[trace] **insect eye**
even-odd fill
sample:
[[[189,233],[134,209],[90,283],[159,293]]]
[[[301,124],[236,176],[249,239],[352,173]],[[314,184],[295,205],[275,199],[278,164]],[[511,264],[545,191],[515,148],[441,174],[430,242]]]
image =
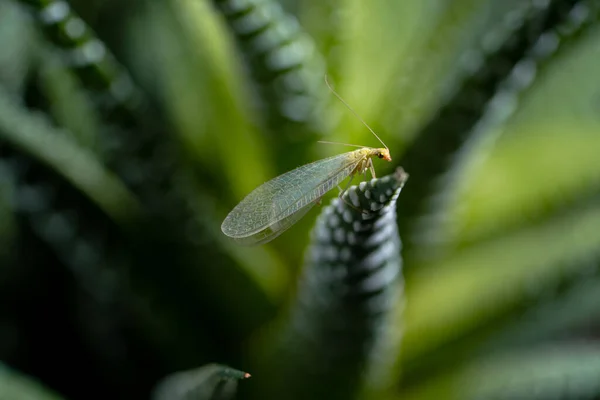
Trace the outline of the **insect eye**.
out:
[[[377,157],[381,159],[385,157],[382,155],[384,154],[380,153],[376,155],[378,156]]]

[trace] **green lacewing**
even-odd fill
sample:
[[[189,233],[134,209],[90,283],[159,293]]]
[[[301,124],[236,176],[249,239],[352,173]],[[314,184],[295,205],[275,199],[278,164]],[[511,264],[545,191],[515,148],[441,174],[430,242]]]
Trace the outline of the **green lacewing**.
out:
[[[391,162],[390,150],[377,135],[348,105],[333,89],[326,80],[328,87],[371,132],[384,146],[384,149],[351,145],[360,149],[310,163],[283,174],[261,185],[244,198],[226,217],[221,227],[223,233],[242,245],[257,245],[271,241],[289,228],[306,214],[325,194],[350,176],[350,180],[344,189],[339,194],[340,199],[350,185],[354,176],[370,172],[374,179],[376,175],[372,159],[376,157]],[[321,141],[320,143],[347,144]]]

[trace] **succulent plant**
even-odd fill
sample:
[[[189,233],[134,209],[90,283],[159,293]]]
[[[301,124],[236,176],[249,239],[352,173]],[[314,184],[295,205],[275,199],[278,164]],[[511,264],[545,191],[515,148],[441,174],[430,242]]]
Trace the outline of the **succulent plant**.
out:
[[[600,218],[600,2],[596,0],[458,0],[394,1],[266,0],[162,1],[0,0],[0,381],[0,399],[112,398],[199,399],[583,399],[600,398],[599,294]],[[228,211],[257,186],[294,168],[344,151],[344,146],[320,145],[320,139],[370,147],[378,144],[359,119],[364,119],[388,143],[393,163],[375,166],[378,178],[357,177],[341,197],[335,189],[285,233],[265,245],[242,248],[219,229]],[[327,75],[358,117],[342,107],[322,80]]]

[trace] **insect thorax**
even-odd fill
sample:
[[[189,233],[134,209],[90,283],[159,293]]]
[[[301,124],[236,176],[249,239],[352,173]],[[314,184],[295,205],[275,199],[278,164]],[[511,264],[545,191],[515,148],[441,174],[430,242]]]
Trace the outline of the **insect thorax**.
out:
[[[357,152],[357,158],[360,158],[360,160],[356,166],[353,172],[353,174],[362,174],[369,168],[370,162],[372,155],[370,149],[362,149],[358,151]]]

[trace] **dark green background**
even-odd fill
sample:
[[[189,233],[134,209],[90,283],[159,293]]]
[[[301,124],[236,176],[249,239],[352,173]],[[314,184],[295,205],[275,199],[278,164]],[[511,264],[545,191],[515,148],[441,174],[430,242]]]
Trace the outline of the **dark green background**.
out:
[[[33,381],[68,399],[146,398],[158,380],[171,373],[215,362],[246,371],[257,361],[256,342],[269,342],[269,325],[283,316],[293,294],[318,207],[274,242],[254,248],[237,247],[220,232],[220,224],[230,209],[256,186],[297,166],[349,149],[315,143],[320,139],[375,146],[379,143],[327,90],[323,78],[326,71],[337,90],[390,147],[392,164],[374,160],[378,175],[385,175],[401,164],[411,176],[399,199],[398,223],[404,245],[405,300],[398,306],[401,352],[397,357],[397,385],[385,398],[394,399],[493,398],[600,398],[600,346],[597,341],[600,312],[599,250],[600,246],[600,47],[599,1],[549,1],[546,9],[538,5],[545,2],[508,0],[435,0],[417,1],[307,0],[265,1],[273,40],[290,38],[274,45],[277,56],[271,60],[253,56],[258,50],[243,34],[244,26],[226,21],[216,0],[69,1],[71,12],[93,29],[86,41],[71,43],[37,17],[48,2],[0,0],[0,362],[0,399],[52,398]],[[110,57],[89,68],[76,68],[68,55],[98,39]],[[130,75],[133,88],[119,104],[118,78]],[[290,87],[281,83],[290,71],[298,73]]]

